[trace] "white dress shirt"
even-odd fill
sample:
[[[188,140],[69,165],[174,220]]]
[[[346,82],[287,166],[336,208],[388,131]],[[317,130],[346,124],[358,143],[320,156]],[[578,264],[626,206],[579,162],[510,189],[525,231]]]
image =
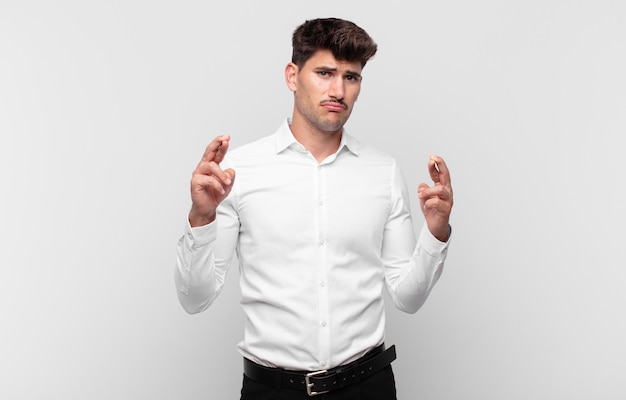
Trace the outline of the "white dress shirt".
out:
[[[416,242],[405,182],[394,159],[346,134],[344,130],[338,151],[320,163],[292,136],[288,118],[274,134],[229,152],[221,167],[236,170],[235,183],[229,196],[219,205],[215,222],[202,227],[191,228],[188,223],[179,243],[175,279],[180,303],[190,313],[202,312],[213,302],[222,289],[227,270],[237,254],[240,269],[241,303],[246,317],[244,339],[237,347],[243,356],[261,365],[297,370],[317,370],[331,368],[354,360],[384,341],[385,314],[383,291],[385,287],[397,308],[410,313],[416,312],[427,298],[442,271],[448,244],[438,241],[424,225]]]

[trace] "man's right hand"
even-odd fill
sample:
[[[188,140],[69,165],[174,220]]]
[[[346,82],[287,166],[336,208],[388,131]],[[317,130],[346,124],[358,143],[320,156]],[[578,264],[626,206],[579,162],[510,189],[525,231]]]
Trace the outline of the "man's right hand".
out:
[[[188,216],[191,227],[195,227],[205,225],[215,220],[217,207],[228,195],[232,188],[236,172],[232,169],[221,170],[220,165],[228,149],[230,137],[229,135],[223,135],[215,138],[207,147],[203,155],[201,160],[192,174],[191,185],[191,190],[192,206]]]

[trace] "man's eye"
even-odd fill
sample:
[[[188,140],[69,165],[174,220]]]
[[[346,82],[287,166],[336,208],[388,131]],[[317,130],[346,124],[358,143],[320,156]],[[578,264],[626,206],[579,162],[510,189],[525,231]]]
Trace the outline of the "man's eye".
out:
[[[327,76],[330,74],[326,71],[319,71],[319,75],[322,76]]]

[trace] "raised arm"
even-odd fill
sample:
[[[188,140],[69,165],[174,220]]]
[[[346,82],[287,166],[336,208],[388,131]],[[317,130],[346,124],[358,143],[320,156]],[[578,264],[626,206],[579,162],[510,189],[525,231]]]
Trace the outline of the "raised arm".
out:
[[[175,280],[179,301],[187,312],[196,313],[205,310],[221,292],[226,274],[231,262],[237,240],[238,230],[238,223],[236,212],[223,203],[221,207],[226,209],[220,216],[220,235],[217,234],[217,225],[212,223],[216,218],[218,205],[224,201],[233,187],[235,172],[230,168],[223,170],[220,166],[228,149],[230,137],[225,135],[216,138],[209,144],[192,175],[191,184],[192,205],[188,217],[189,223],[185,228],[185,232],[179,240],[177,247],[177,264],[175,270]]]

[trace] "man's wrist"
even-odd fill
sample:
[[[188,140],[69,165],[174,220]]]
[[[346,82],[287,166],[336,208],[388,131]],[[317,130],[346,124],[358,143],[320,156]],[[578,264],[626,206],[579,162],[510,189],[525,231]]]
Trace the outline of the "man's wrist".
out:
[[[190,226],[193,227],[198,227],[206,225],[212,223],[216,218],[216,212],[210,213],[211,214],[198,215],[192,211],[190,211],[188,218]]]
[[[441,242],[447,242],[450,236],[451,230],[451,228],[449,224],[448,224],[445,229],[441,229],[437,231],[431,231],[432,235],[438,240]]]

